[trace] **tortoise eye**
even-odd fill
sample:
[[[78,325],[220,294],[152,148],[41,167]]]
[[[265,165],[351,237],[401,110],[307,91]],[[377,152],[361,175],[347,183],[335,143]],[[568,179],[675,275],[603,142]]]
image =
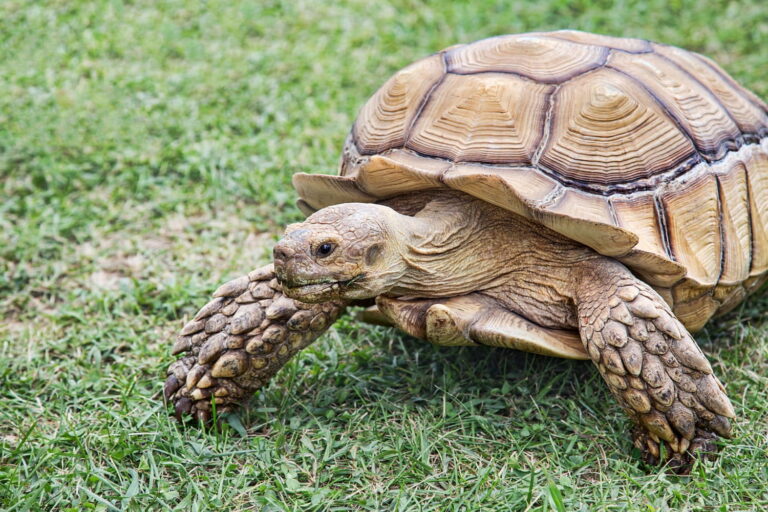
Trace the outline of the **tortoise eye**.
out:
[[[326,242],[317,247],[316,253],[320,257],[325,257],[329,255],[334,251],[335,245],[329,242]]]

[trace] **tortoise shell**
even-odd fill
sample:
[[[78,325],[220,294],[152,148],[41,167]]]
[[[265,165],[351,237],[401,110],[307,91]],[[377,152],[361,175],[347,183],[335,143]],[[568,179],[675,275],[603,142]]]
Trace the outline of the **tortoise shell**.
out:
[[[617,38],[572,31],[501,36],[452,47],[405,67],[388,80],[362,108],[345,145],[339,176],[296,174],[294,181],[304,210],[311,211],[337,203],[375,201],[414,191],[450,187],[494,203],[623,262],[662,294],[689,330],[699,329],[713,315],[736,305],[761,282],[768,268],[768,107],[707,58],[681,49],[642,40]]]

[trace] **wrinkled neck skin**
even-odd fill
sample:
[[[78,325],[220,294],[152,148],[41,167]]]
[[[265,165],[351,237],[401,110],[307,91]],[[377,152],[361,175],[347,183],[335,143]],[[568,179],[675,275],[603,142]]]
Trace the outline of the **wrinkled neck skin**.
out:
[[[601,257],[589,248],[571,241],[548,229],[505,210],[464,194],[448,192],[435,194],[435,198],[413,217],[401,215],[396,228],[401,234],[392,238],[405,263],[406,270],[386,295],[398,297],[416,297],[425,298],[455,296],[479,291],[493,298],[506,307],[540,325],[556,328],[573,328],[577,326],[573,297],[585,263]]]

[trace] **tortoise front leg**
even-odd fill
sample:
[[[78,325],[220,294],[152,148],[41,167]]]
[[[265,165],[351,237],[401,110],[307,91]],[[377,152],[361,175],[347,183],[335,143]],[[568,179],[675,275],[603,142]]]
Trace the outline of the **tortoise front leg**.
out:
[[[211,419],[212,403],[216,404],[217,413],[228,412],[249,398],[253,392],[267,384],[270,378],[294,355],[317,339],[336,319],[344,310],[344,304],[336,301],[310,305],[286,297],[275,279],[272,265],[267,265],[221,286],[214,294],[215,298],[200,310],[193,320],[185,325],[172,350],[173,354],[187,354],[169,366],[164,389],[165,399],[174,405],[176,416],[180,421],[186,414],[205,423]]]
[[[649,286],[635,277],[621,264],[607,260],[598,260],[590,263],[576,295],[581,337],[585,347],[617,400],[637,425],[634,434],[635,445],[643,451],[648,462],[660,462],[660,445],[665,442],[671,463],[684,471],[697,453],[714,451],[715,434],[731,438],[731,427],[728,418],[733,418],[735,413],[722,385],[714,375],[711,366],[696,343],[662,298]]]

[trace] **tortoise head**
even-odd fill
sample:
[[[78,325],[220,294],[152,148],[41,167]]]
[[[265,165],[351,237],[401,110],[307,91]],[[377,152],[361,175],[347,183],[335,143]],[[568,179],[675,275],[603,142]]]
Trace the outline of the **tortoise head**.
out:
[[[398,218],[403,217],[390,208],[380,205],[360,203],[346,203],[319,210],[303,222],[288,226],[283,239],[274,247],[274,259],[275,273],[286,295],[300,301],[313,303],[339,299],[356,300],[375,297],[390,290],[408,269],[399,252]]]

